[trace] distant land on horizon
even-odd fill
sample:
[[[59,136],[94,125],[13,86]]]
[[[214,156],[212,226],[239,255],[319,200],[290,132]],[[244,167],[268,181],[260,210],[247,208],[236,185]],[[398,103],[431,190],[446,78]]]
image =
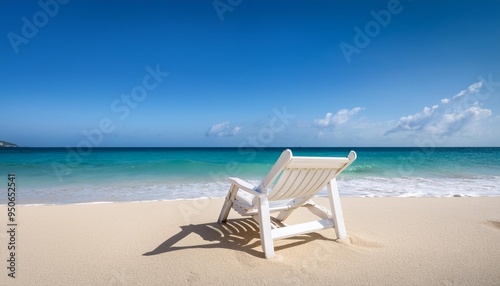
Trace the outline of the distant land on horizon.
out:
[[[0,140],[0,147],[19,147],[16,144],[5,141]]]

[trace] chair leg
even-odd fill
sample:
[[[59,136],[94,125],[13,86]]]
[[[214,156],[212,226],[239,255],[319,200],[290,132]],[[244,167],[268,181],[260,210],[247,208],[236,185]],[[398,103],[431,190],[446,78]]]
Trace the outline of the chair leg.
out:
[[[234,185],[231,185],[231,186],[226,197],[221,211],[217,222],[220,224],[226,222],[230,211],[236,196],[237,190],[238,192],[238,187]]]
[[[267,198],[260,198],[258,212],[259,210],[259,214],[258,218],[259,220],[260,236],[263,250],[267,259],[270,259],[274,257],[274,247],[272,235],[271,230],[271,225],[269,207],[269,203]]]
[[[283,221],[287,219],[290,215],[292,212],[292,210],[285,210],[280,212],[279,213],[277,217],[276,215],[276,219],[282,222]]]
[[[338,188],[337,183],[335,178],[329,183],[327,185],[327,190],[329,194],[329,198],[332,212],[332,217],[334,222],[335,228],[335,232],[338,239],[343,239],[347,238],[347,235],[345,227],[342,209],[339,196]]]

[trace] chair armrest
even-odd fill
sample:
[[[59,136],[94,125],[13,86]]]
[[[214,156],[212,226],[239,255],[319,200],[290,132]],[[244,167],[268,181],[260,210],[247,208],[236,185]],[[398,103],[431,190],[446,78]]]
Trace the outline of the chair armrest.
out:
[[[257,187],[239,178],[233,177],[229,177],[228,179],[231,183],[231,184],[236,186],[240,189],[254,195],[258,197],[265,197],[265,195],[260,192],[257,188]]]

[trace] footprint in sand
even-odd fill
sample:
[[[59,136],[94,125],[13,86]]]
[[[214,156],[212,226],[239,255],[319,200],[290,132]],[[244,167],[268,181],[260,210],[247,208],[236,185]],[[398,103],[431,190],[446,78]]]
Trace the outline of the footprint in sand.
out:
[[[500,231],[500,221],[486,220],[488,221],[483,222],[482,225],[490,229],[497,230],[495,231]]]
[[[353,246],[365,248],[382,248],[384,245],[380,243],[368,240],[369,239],[362,238],[358,236],[350,235],[349,238],[349,244]]]

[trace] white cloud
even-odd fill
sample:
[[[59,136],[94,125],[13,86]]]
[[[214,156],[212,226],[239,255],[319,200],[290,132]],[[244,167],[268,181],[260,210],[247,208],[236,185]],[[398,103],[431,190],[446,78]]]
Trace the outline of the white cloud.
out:
[[[482,81],[478,81],[480,82],[477,82],[469,86],[467,90],[470,93],[478,93],[482,87],[483,86],[483,82]]]
[[[473,127],[485,119],[492,115],[491,110],[482,108],[476,95],[481,89],[483,85],[482,80],[471,85],[465,90],[461,91],[450,99],[446,98],[442,99],[439,105],[435,105],[430,108],[426,107],[420,112],[409,116],[401,117],[395,127],[387,131],[385,134],[398,133],[402,132],[411,133],[421,132],[439,135],[452,135],[458,132],[467,131],[467,128]]]
[[[211,126],[211,127],[206,134],[207,137],[224,137],[233,136],[239,133],[240,132],[242,128],[238,126],[234,127],[232,127],[229,121],[225,121],[225,122],[218,123]]]
[[[351,118],[360,111],[364,109],[360,107],[356,107],[350,110],[348,109],[342,109],[338,111],[335,115],[332,113],[327,113],[325,117],[321,119],[315,119],[315,124],[319,126],[325,127],[330,126],[339,126],[344,124]]]
[[[325,117],[326,118],[320,119],[315,119],[315,123],[320,126],[328,126],[330,123],[331,119],[333,115],[332,113],[327,113]]]

